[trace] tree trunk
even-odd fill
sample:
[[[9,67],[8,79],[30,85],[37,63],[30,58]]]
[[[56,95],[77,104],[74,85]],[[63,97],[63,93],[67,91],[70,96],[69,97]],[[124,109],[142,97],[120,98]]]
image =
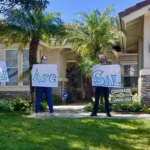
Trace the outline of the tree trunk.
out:
[[[33,37],[30,43],[29,50],[29,64],[32,71],[32,68],[33,64],[37,64],[37,53],[39,42],[39,38]],[[35,100],[35,87],[32,87],[32,79],[30,75],[30,88],[31,100],[32,104]]]
[[[88,99],[91,103],[93,103],[92,96],[90,91],[88,87],[87,81],[84,75],[82,78],[83,88]]]

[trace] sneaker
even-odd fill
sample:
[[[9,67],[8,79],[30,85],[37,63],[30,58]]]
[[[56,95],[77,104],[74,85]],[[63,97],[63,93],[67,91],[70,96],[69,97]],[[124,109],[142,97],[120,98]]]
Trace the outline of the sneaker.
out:
[[[111,117],[111,114],[107,114],[107,117]]]
[[[32,116],[34,117],[38,117],[39,115],[39,113],[36,113]]]
[[[51,113],[51,117],[55,117],[54,113]]]
[[[97,116],[97,113],[93,113],[93,111],[90,116]]]

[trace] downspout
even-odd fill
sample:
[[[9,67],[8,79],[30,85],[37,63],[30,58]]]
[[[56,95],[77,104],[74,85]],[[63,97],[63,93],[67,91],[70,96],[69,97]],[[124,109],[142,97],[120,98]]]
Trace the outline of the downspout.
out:
[[[61,54],[60,57],[60,67],[61,65],[60,70],[61,70],[60,73],[61,71],[62,83],[62,89],[61,92],[62,90],[61,95],[63,95],[64,91],[64,78],[63,71],[63,67],[62,56],[65,54],[73,52],[71,51],[67,51],[69,52],[59,53]],[[66,100],[65,102],[63,97],[62,96],[62,101],[65,105],[66,104]]]

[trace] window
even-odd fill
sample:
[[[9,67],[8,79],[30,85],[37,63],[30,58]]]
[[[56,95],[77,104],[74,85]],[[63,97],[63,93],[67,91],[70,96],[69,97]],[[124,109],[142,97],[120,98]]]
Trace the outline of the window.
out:
[[[29,50],[25,50],[23,53],[23,72],[26,71],[29,67]],[[29,76],[25,78],[24,77],[23,84],[25,86],[29,85]]]
[[[5,55],[7,61],[8,59],[7,68],[9,80],[9,82],[6,82],[6,86],[17,86],[18,84],[17,79],[18,81],[18,51],[16,50],[6,50]]]
[[[138,81],[137,83],[138,80],[137,73],[137,65],[124,65],[124,74],[123,81],[124,87],[128,87],[137,88]]]

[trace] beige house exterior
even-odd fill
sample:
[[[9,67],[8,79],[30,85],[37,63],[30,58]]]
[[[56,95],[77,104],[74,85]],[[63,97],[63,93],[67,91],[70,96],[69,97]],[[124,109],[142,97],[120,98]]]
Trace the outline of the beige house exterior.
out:
[[[76,81],[80,83],[80,85],[78,88],[74,89],[74,87],[70,87],[69,81],[67,77],[67,68],[72,64],[76,64],[76,55],[72,50],[72,45],[68,44],[61,50],[59,46],[52,45],[50,51],[47,47],[47,43],[40,41],[40,43],[38,47],[37,58],[38,62],[40,62],[40,59],[42,55],[44,55],[48,56],[48,63],[51,64],[57,64],[58,68],[58,75],[59,87],[57,88],[53,88],[53,94],[56,95],[60,96],[65,92],[74,93],[74,100],[79,99],[85,99],[86,95],[86,94],[83,88],[82,78],[82,74],[78,74],[78,81]],[[8,60],[9,62],[7,65],[10,82],[8,83],[1,83],[0,88],[0,97],[3,98],[7,98],[11,97],[22,96],[26,98],[30,98],[29,87],[29,80],[27,79],[21,82],[17,82],[18,78],[24,70],[28,68],[28,55],[29,49],[28,45],[23,53],[19,52],[18,49],[18,44],[14,44],[11,46],[7,48],[2,44],[2,40],[1,39],[0,48],[0,59],[1,61]],[[129,65],[133,66],[135,69],[137,65],[137,54],[125,54],[121,52],[118,52],[119,57],[118,59],[109,57],[109,61],[116,64],[121,64],[123,70],[125,66],[129,67]],[[133,84],[133,90],[137,92],[137,86]],[[130,86],[131,82],[128,83],[130,84],[125,86]],[[129,77],[127,78],[133,78],[131,77],[127,76]],[[124,87],[123,83],[122,86]]]
[[[141,98],[142,105],[143,104],[147,104],[145,105],[150,106],[150,0],[144,0],[129,8],[119,13],[119,17],[117,20],[119,30],[120,29],[124,31],[125,31],[126,37],[122,39],[120,39],[120,44],[122,53],[126,55],[127,54],[137,55],[137,61],[134,59],[129,60],[132,61],[138,65],[138,71],[137,69],[138,75],[138,92]]]
[[[8,67],[8,74],[10,82],[8,83],[1,83],[0,88],[0,96],[1,98],[12,97],[20,96],[29,97],[29,80],[27,79],[21,82],[17,81],[19,76],[21,75],[24,70],[28,68],[29,64],[28,61],[29,45],[28,45],[23,53],[19,52],[18,49],[18,44],[14,44],[11,46],[7,48],[2,44],[2,38],[0,41],[0,59],[1,61],[8,60],[7,69]],[[52,45],[50,51],[47,47],[47,44],[41,41],[38,47],[37,58],[38,62],[40,62],[40,59],[42,55],[46,55],[48,58],[48,63],[51,64],[57,64],[58,68],[58,73],[59,79],[58,77],[59,84],[59,88],[53,88],[53,94],[61,96],[63,92],[67,92],[67,84],[68,80],[66,76],[67,63],[69,63],[75,62],[75,55],[71,50],[71,45],[69,44],[64,47],[61,51],[59,46]]]
[[[124,11],[119,13],[117,20],[118,29],[125,31],[126,37],[120,39],[120,43],[116,49],[119,57],[117,59],[110,56],[109,59],[113,64],[121,64],[123,82],[122,83],[122,87],[131,87],[134,92],[138,92],[142,99],[142,104],[146,104],[150,107],[150,0],[145,0],[132,7],[129,8]],[[65,92],[69,92],[73,91],[75,95],[74,94],[75,99],[80,98],[78,99],[83,99],[87,96],[83,88],[82,77],[81,73],[78,76],[79,87],[74,89],[70,85],[69,81],[67,77],[67,70],[70,65],[76,63],[76,53],[72,52],[72,48],[71,44],[67,44],[61,51],[59,46],[52,45],[49,51],[45,42],[40,41],[40,46],[39,44],[37,56],[39,63],[40,61],[40,56],[44,55],[48,56],[48,64],[57,64],[58,68],[59,82],[59,88],[53,88],[53,94],[61,96]],[[23,81],[18,83],[17,80],[19,76],[28,66],[28,46],[25,52],[23,53],[18,52],[17,48],[17,44],[14,44],[10,47],[6,49],[0,40],[0,59],[3,61],[7,59],[9,61],[8,65],[8,69],[10,81],[9,83],[1,83],[0,90],[0,97],[7,97],[21,95],[29,97],[29,89],[28,80]]]

